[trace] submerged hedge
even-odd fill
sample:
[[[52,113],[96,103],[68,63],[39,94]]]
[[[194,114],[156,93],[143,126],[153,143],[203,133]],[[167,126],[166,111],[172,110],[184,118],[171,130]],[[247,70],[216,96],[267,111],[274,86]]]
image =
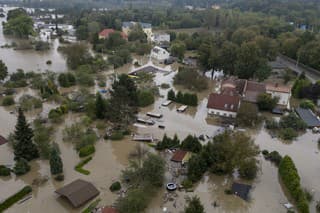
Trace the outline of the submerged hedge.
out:
[[[25,186],[25,187],[15,194],[11,196],[5,200],[0,204],[0,212],[2,212],[7,209],[14,204],[20,200],[24,197],[31,192],[32,192],[32,190],[31,186]]]
[[[281,161],[279,167],[279,174],[282,181],[285,186],[295,201],[297,206],[298,211],[301,213],[309,213],[309,206],[304,192],[301,187],[300,182],[300,178],[298,174],[298,172],[293,161],[292,160],[289,156],[285,156]]]
[[[91,172],[82,168],[82,167],[90,161],[92,160],[92,157],[89,157],[79,163],[75,166],[75,170],[79,172],[80,173],[84,174],[85,175],[89,175],[90,173]]]
[[[87,157],[87,156],[92,154],[95,152],[95,148],[94,145],[88,145],[84,147],[82,147],[79,151],[79,157]]]

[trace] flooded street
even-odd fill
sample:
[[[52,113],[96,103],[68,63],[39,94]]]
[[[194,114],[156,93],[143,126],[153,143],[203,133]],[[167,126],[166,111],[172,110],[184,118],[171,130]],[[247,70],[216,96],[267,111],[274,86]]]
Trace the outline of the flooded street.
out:
[[[0,59],[3,60],[8,68],[8,72],[11,73],[15,72],[18,69],[22,69],[27,72],[29,71],[40,72],[44,72],[48,70],[56,72],[63,72],[67,70],[66,62],[64,56],[57,51],[57,48],[60,46],[58,38],[52,41],[50,50],[46,51],[24,50],[15,50],[12,48],[0,48]],[[6,45],[10,45],[14,42],[17,43],[26,42],[26,41],[14,38],[8,37],[3,34],[3,29],[2,22],[6,21],[5,17],[0,19],[0,46]],[[51,65],[47,65],[45,62],[49,60],[53,61]],[[3,8],[7,11],[13,8]]]

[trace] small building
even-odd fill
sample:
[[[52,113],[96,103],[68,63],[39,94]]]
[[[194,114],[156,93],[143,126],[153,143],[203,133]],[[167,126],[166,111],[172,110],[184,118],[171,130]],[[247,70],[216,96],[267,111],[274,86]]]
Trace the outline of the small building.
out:
[[[111,34],[116,32],[118,32],[113,29],[105,29],[103,30],[99,33],[99,39],[108,39],[110,35]],[[119,32],[122,38],[126,40],[128,39],[127,33],[126,35],[124,32]]]
[[[187,151],[181,150],[177,150],[174,154],[171,159],[171,161],[183,164],[187,163],[188,161],[191,157],[191,153]]]
[[[77,179],[71,183],[55,191],[55,192],[61,196],[66,198],[71,204],[73,207],[77,208],[83,205],[92,199],[99,195],[100,192],[97,189],[92,183],[79,179]]]
[[[278,103],[278,105],[285,108],[290,109],[291,88],[291,87],[283,85],[280,85],[277,83],[274,84],[267,84],[266,87],[266,92],[272,96],[273,97],[277,97],[279,98]]]
[[[306,109],[298,107],[298,108],[295,109],[296,112],[302,120],[306,123],[309,128],[320,127],[320,121],[318,117],[309,109]]]
[[[245,184],[237,183],[236,182],[232,184],[232,188],[231,189],[232,193],[238,196],[244,200],[247,201],[249,200],[249,197],[250,191],[252,187],[253,186]]]
[[[161,62],[164,62],[165,60],[169,59],[170,55],[170,53],[166,50],[158,46],[154,46],[156,47],[152,48],[150,56],[155,59]]]
[[[6,144],[8,142],[7,139],[0,135],[0,145]]]
[[[208,110],[208,114],[212,115],[216,115],[218,116],[235,118],[237,115],[238,110],[240,106],[240,96],[236,94],[229,93],[224,93],[220,94],[216,93],[212,93],[209,97],[207,105]]]

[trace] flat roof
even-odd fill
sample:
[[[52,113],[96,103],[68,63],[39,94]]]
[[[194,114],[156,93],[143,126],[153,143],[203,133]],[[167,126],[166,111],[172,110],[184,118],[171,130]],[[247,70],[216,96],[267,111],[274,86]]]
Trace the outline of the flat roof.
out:
[[[320,127],[320,121],[317,117],[310,109],[306,109],[299,107],[295,109],[295,110],[301,119],[306,123],[308,127]]]

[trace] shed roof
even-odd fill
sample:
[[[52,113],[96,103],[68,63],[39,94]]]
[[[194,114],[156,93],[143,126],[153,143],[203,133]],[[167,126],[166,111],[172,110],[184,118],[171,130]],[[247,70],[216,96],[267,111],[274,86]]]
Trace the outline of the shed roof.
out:
[[[0,135],[0,145],[2,145],[6,143],[7,143],[7,141],[4,137]]]
[[[249,194],[252,187],[253,186],[245,184],[237,183],[236,182],[232,184],[232,193],[247,201],[249,198]]]
[[[97,189],[92,183],[79,179],[78,179],[55,191],[58,194],[62,196],[67,198],[69,200],[73,207],[78,207],[84,204],[95,197],[100,193]]]
[[[312,128],[313,127],[320,127],[320,121],[317,117],[310,109],[306,109],[302,108],[298,107],[300,108],[296,108],[295,110],[301,119],[306,123],[308,127]]]
[[[182,162],[184,158],[187,154],[189,152],[182,150],[177,150],[174,154],[172,158],[171,157],[171,161],[178,162]]]

